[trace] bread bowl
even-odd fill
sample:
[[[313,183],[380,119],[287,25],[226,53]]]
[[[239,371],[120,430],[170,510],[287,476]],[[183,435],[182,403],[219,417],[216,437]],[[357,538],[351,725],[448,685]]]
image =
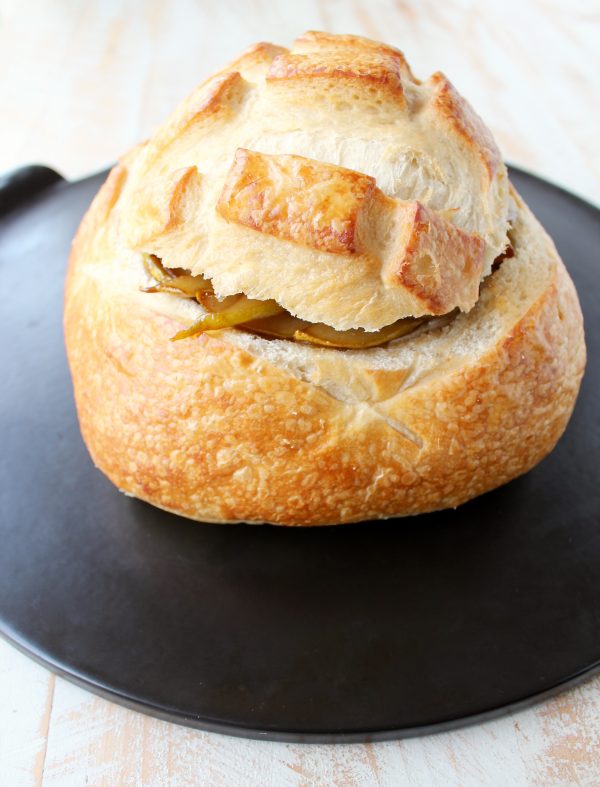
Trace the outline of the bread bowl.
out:
[[[199,86],[151,138],[126,154],[111,173],[84,218],[73,244],[65,292],[65,337],[82,434],[94,462],[122,492],[197,521],[318,525],[405,516],[456,506],[529,470],[553,448],[570,418],[585,365],[583,324],[576,292],[554,245],[512,186],[494,140],[485,125],[441,73],[419,82],[397,49],[358,37],[308,32],[289,49],[259,43]]]

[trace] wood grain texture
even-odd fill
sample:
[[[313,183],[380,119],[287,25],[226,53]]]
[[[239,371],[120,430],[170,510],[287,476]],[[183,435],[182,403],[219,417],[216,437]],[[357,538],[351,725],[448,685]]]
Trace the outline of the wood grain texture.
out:
[[[304,3],[189,0],[91,0],[85,4],[70,0],[1,0],[0,5],[0,50],[4,56],[0,98],[4,111],[0,152],[0,171],[35,161],[50,164],[71,178],[105,166],[150,131],[197,82],[252,41],[269,40],[287,45],[301,31],[312,28],[369,35],[403,49],[419,78],[443,69],[490,125],[507,159],[600,203],[600,115],[597,80],[600,64],[600,5],[597,0],[507,0],[499,2],[412,0],[309,0]],[[600,677],[525,712],[456,732],[403,741],[368,745],[328,746],[256,742],[199,732],[161,722],[113,705],[50,675],[0,640],[0,787],[27,785],[265,785],[299,787],[306,785],[600,785]]]
[[[187,0],[95,0],[90,3],[4,0],[0,6],[0,39],[6,71],[0,87],[1,105],[10,107],[9,120],[3,124],[0,170],[36,160],[53,165],[72,178],[109,164],[123,151],[146,136],[201,79],[241,51],[251,41],[266,40],[289,45],[299,32],[314,27],[337,32],[351,32],[372,36],[403,49],[417,76],[424,78],[438,69],[444,71],[490,125],[506,158],[600,202],[600,149],[598,138],[597,74],[600,67],[600,6],[597,0],[514,0],[474,3],[469,0],[370,0],[310,0],[300,3],[221,0],[217,3]]]

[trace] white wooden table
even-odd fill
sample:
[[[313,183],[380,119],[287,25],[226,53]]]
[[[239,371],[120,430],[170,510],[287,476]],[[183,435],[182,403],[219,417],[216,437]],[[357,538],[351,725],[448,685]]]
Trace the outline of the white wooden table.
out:
[[[506,0],[498,3],[420,0],[333,0],[249,2],[194,0],[137,2],[56,0],[0,0],[0,50],[2,54],[0,171],[35,161],[47,163],[71,178],[102,168],[151,130],[199,80],[251,42],[265,39],[287,44],[305,28],[361,33],[403,48],[417,75],[424,76],[441,67],[489,123],[507,158],[600,204],[600,87],[600,2],[596,0]],[[178,727],[117,707],[49,674],[0,640],[0,787],[36,784],[53,785],[295,785],[600,785],[600,677],[529,710],[464,730],[417,739],[369,745],[301,745],[248,741]]]

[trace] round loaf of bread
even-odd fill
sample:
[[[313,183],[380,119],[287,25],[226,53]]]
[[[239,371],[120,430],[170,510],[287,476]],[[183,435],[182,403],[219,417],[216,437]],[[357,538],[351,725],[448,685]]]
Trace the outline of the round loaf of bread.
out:
[[[65,298],[65,335],[81,430],[95,464],[123,491],[167,510],[201,521],[321,525],[414,514],[456,506],[527,471],[554,447],[572,412],[585,364],[582,317],[574,287],[552,243],[511,185],[491,133],[441,73],[419,82],[398,50],[360,38],[307,32],[288,50],[260,43],[199,87],[149,141],[132,150],[112,171],[81,224],[72,249]],[[364,348],[346,349],[289,338],[267,338],[244,325],[206,332],[172,343],[173,335],[204,318],[203,301],[153,289],[144,262],[150,255],[172,269],[210,281],[216,301],[233,296],[269,303],[304,325],[323,324],[333,336],[360,335]],[[386,343],[366,342],[394,322],[414,318],[412,332]]]

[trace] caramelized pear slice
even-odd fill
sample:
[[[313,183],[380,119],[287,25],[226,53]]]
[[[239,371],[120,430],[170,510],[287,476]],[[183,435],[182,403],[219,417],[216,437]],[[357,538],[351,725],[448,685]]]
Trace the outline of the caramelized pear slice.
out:
[[[183,298],[193,298],[195,295],[189,295],[180,289],[169,284],[164,284],[160,283],[149,287],[140,288],[140,291],[144,293],[166,293]]]
[[[210,313],[219,313],[225,311],[230,308],[241,298],[246,296],[238,294],[227,296],[220,300],[211,288],[210,290],[197,292],[196,297],[197,301]]]
[[[212,287],[211,282],[201,277],[185,276],[181,276],[146,288],[142,288],[142,292],[149,293],[164,292],[185,298],[197,298],[200,293],[208,292],[212,294]]]
[[[201,275],[193,276],[182,269],[170,269],[165,267],[156,255],[144,255],[144,267],[149,274],[158,284],[142,289],[145,293],[162,292],[192,298],[196,297],[198,292],[212,292],[212,283]]]
[[[301,341],[323,346],[344,349],[364,349],[374,347],[394,340],[410,333],[420,326],[427,318],[404,318],[375,332],[367,332],[362,329],[352,329],[344,331],[338,331],[327,325],[320,323],[308,324],[301,329],[295,331],[293,338],[297,341]]]
[[[368,333],[360,329],[345,331],[338,331],[324,324],[316,324],[300,320],[287,313],[283,312],[274,316],[251,322],[241,324],[237,327],[259,335],[274,338],[301,341],[341,349],[358,349],[377,346],[409,333],[423,323],[425,318],[410,318],[401,320],[374,333]]]
[[[144,265],[148,273],[158,281],[164,281],[181,276],[190,275],[186,269],[180,268],[173,268],[165,266],[160,258],[153,254],[146,254],[144,257]]]
[[[197,297],[198,293],[203,292],[212,292],[212,283],[202,276],[181,275],[169,280],[168,286],[175,288],[188,297]]]
[[[175,276],[172,272],[164,268],[159,258],[152,254],[145,254],[143,257],[143,264],[148,274],[156,281],[160,283],[165,284],[171,280]]]
[[[241,297],[225,310],[208,314],[188,328],[180,331],[172,337],[170,341],[176,341],[198,335],[210,331],[233,327],[249,321],[274,315],[282,311],[282,307],[272,300],[262,301]]]
[[[245,323],[238,327],[253,333],[271,338],[285,339],[292,340],[296,331],[301,329],[310,324],[297,318],[286,312],[282,312],[273,316]]]

